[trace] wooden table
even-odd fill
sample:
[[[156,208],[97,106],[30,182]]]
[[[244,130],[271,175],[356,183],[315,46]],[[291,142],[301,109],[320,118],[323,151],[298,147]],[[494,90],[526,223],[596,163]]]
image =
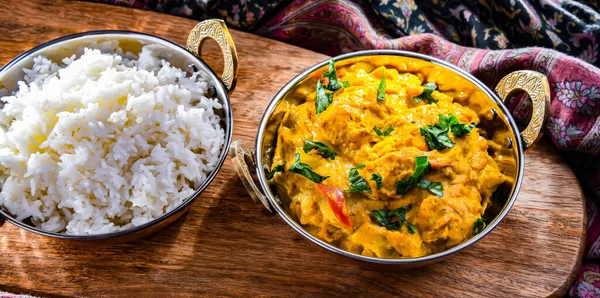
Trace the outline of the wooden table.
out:
[[[252,202],[236,176],[231,163],[227,161],[217,178],[186,215],[167,228],[143,240],[121,245],[89,248],[65,243],[26,232],[7,223],[0,227],[0,290],[46,296],[146,296],[161,297],[206,295],[251,296],[259,295],[288,296],[486,296],[497,297],[562,295],[571,284],[581,259],[585,232],[585,208],[578,182],[569,168],[546,142],[526,155],[526,174],[520,196],[508,216],[491,234],[473,246],[434,266],[404,272],[384,272],[341,263],[323,250],[310,244],[277,217],[264,215]],[[6,63],[20,53],[40,43],[71,33],[101,29],[124,29],[151,33],[183,44],[195,21],[144,11],[88,3],[53,1],[25,1],[18,3],[0,0],[0,64]],[[232,98],[235,121],[234,137],[252,145],[262,111],[279,88],[295,75],[326,56],[245,33],[233,31],[241,63],[238,86]],[[216,49],[207,55],[209,59],[220,60],[220,53]]]

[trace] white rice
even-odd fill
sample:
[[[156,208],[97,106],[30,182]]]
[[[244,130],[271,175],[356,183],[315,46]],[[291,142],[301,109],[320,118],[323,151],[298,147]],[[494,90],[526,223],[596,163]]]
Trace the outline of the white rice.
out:
[[[18,220],[31,219],[34,225],[44,230],[78,235],[110,233],[141,225],[159,217],[183,203],[217,165],[225,137],[224,131],[219,125],[220,117],[214,113],[223,106],[215,99],[206,97],[208,87],[206,74],[198,71],[186,77],[186,72],[157,57],[157,45],[144,46],[138,57],[129,53],[123,54],[116,41],[92,45],[82,51],[84,55],[65,58],[60,66],[42,56],[35,57],[32,69],[25,69],[24,81],[19,82],[19,90],[10,95],[0,98],[5,104],[0,113],[0,180],[3,184],[0,194],[0,204]]]

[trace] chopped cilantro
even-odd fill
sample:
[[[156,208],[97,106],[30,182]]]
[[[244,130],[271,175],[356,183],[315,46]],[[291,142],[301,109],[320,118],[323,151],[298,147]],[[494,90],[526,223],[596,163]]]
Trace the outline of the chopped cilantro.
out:
[[[320,80],[317,81],[316,92],[317,92],[315,104],[316,108],[316,114],[318,115],[325,111],[331,104],[333,100],[333,91],[339,90],[341,88],[349,87],[349,83],[347,81],[339,82],[336,71],[334,61],[332,58],[329,62],[329,66],[328,70],[322,73],[322,78],[327,78],[328,80],[327,85],[323,85]]]
[[[455,115],[451,114],[445,116],[439,113],[439,123],[429,125],[420,128],[420,133],[425,139],[428,145],[431,150],[440,150],[454,147],[455,143],[449,138],[448,133],[450,131],[456,135],[454,136],[461,137],[470,134],[470,130],[477,125],[473,122],[469,125],[459,122]]]
[[[400,221],[390,222],[387,217],[387,213],[383,210],[372,210],[372,212],[375,218],[380,225],[385,227],[389,229],[398,229],[400,226]]]
[[[421,178],[417,183],[417,186],[428,190],[440,198],[443,197],[443,187],[441,183],[439,182],[431,182],[425,179]]]
[[[412,176],[408,177],[406,180],[401,180],[397,181],[396,186],[396,194],[401,195],[405,194],[411,186],[416,185],[420,187],[428,190],[434,194],[439,197],[443,197],[443,185],[439,182],[431,182],[423,178],[422,176],[427,173],[430,168],[430,165],[427,156],[418,156],[415,160],[415,170]]]
[[[382,187],[382,176],[378,174],[374,173],[373,173],[370,180],[375,182],[377,186],[377,190],[380,190]]]
[[[416,231],[416,227],[415,227],[411,224],[408,222],[406,222],[407,226],[407,229],[410,234],[414,234]]]
[[[274,167],[273,168],[268,175],[267,180],[271,180],[274,176],[276,173],[281,172],[285,172],[285,167],[284,169],[285,163],[283,163],[278,165],[277,165]]]
[[[349,83],[345,81],[346,82],[339,82],[338,77],[337,79],[337,74],[334,61],[332,58],[329,62],[329,66],[328,70],[323,72],[322,77],[323,78],[328,78],[328,83],[324,88],[331,91],[335,91],[344,87],[344,88],[349,86]]]
[[[310,166],[304,163],[300,162],[300,155],[301,154],[297,153],[295,155],[295,159],[294,163],[290,166],[288,170],[291,172],[299,174],[306,177],[307,178],[316,183],[319,183],[323,181],[328,178],[330,177],[328,176],[322,176],[314,172]]]
[[[386,79],[385,75],[385,71],[382,71],[382,77],[378,87],[377,100],[381,101],[385,100]]]
[[[319,155],[323,157],[324,158],[329,158],[333,160],[335,159],[335,152],[331,149],[325,144],[324,143],[315,141],[305,140],[305,144],[302,148],[306,154],[312,150],[317,150],[319,151]]]
[[[388,136],[392,131],[393,133],[394,129],[391,125],[386,128],[383,132],[375,125],[375,127],[373,128],[375,132],[378,136]]]
[[[476,126],[476,122],[471,122],[471,124],[467,125],[464,123],[460,123],[456,117],[455,115],[450,114],[449,117],[449,125],[450,129],[455,136],[460,137],[464,136],[465,135],[469,135],[471,130]]]
[[[397,182],[396,187],[396,194],[405,194],[411,186],[417,183],[425,173],[427,169],[428,169],[430,165],[427,156],[418,156],[415,160],[415,170],[412,176],[405,180],[401,180]]]
[[[366,166],[363,164],[360,165],[352,168],[349,172],[348,181],[350,182],[351,186],[349,190],[347,191],[352,192],[365,192],[371,194],[372,192],[367,182],[364,178],[359,175],[358,170],[363,168]]]
[[[486,225],[483,219],[481,218],[477,218],[474,224],[472,231],[472,235],[476,235],[480,233],[485,227]]]
[[[327,92],[319,80],[318,82],[317,80],[316,93],[316,99],[315,103],[316,109],[316,114],[318,115],[325,111],[331,104],[333,99],[333,93]]]
[[[404,223],[406,223],[407,229],[410,234],[414,234],[416,232],[416,228],[406,220],[406,215],[407,207],[403,206],[394,210],[387,212],[384,209],[380,210],[372,210],[373,215],[376,220],[380,225],[385,227],[388,229],[397,229],[401,228]]]
[[[428,82],[430,83],[427,83],[422,92],[419,96],[415,96],[413,99],[414,101],[419,102],[422,100],[429,104],[438,102],[438,100],[432,97],[432,95],[433,91],[437,89],[437,85],[432,82]]]

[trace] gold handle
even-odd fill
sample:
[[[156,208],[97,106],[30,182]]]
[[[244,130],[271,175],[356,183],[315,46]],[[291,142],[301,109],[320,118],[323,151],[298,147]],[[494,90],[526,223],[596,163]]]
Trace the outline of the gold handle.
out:
[[[550,92],[548,80],[543,74],[534,71],[525,70],[521,71],[515,71],[503,77],[496,87],[496,92],[504,102],[510,93],[516,90],[521,90],[526,92],[531,99],[533,108],[531,119],[527,127],[521,133],[521,137],[523,141],[524,151],[533,147],[543,134],[542,130],[545,126],[550,113]]]
[[[248,147],[239,140],[233,142],[231,145],[230,156],[236,171],[245,188],[256,204],[261,203],[266,207],[270,214],[274,213],[273,209],[266,197],[260,190],[255,183],[249,169],[256,169],[256,164],[254,155]]]
[[[201,53],[204,43],[207,38],[211,38],[217,42],[221,49],[224,59],[224,69],[221,78],[228,90],[229,94],[231,94],[235,88],[237,80],[238,64],[238,59],[235,45],[226,25],[222,20],[210,19],[199,23],[193,28],[188,37],[186,46],[187,50],[202,59]]]

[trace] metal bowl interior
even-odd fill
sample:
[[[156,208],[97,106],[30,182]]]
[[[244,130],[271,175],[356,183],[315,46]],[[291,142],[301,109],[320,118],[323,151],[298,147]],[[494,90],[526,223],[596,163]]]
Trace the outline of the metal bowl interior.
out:
[[[22,80],[24,76],[23,68],[28,68],[32,66],[34,57],[42,55],[59,64],[62,59],[74,55],[80,56],[84,48],[94,42],[99,44],[108,41],[118,41],[121,48],[126,52],[138,53],[144,45],[152,44],[158,46],[159,57],[184,70],[191,65],[209,74],[209,86],[216,90],[216,97],[223,107],[218,113],[221,117],[221,126],[225,132],[225,142],[219,157],[219,162],[215,168],[200,185],[191,197],[182,204],[164,215],[145,224],[130,229],[112,233],[89,235],[71,235],[46,231],[29,224],[17,220],[4,209],[0,207],[0,216],[15,225],[27,230],[41,235],[68,240],[83,240],[87,241],[113,239],[119,238],[128,241],[145,236],[173,221],[184,213],[190,204],[200,196],[216,176],[227,156],[231,141],[233,126],[232,110],[226,87],[210,67],[197,57],[176,43],[151,35],[135,32],[115,30],[108,30],[104,31],[91,31],[62,37],[42,44],[20,55],[0,69],[0,88],[11,92],[16,90],[18,81]]]
[[[410,52],[391,50],[369,50],[342,55],[333,58],[338,66],[376,58],[385,60],[380,65],[397,68],[402,73],[401,67],[408,68],[397,63],[401,60],[409,67],[426,67],[431,68],[433,72],[450,72],[456,79],[455,83],[468,84],[477,95],[489,99],[490,106],[497,111],[497,115],[491,119],[480,116],[481,123],[490,138],[495,137],[497,132],[504,131],[510,138],[505,149],[514,157],[514,163],[506,166],[501,172],[513,179],[510,183],[501,185],[492,197],[492,203],[486,210],[484,217],[488,223],[484,230],[467,241],[442,252],[421,257],[413,258],[388,259],[363,256],[345,251],[317,238],[309,233],[285,211],[285,202],[267,182],[266,167],[271,165],[271,158],[277,137],[277,131],[283,115],[274,114],[277,105],[283,102],[289,94],[293,92],[298,85],[312,77],[323,68],[327,66],[328,60],[319,63],[301,73],[284,86],[267,107],[260,124],[256,141],[256,174],[263,190],[271,204],[277,212],[292,228],[317,245],[340,255],[350,258],[371,263],[403,265],[402,267],[414,267],[438,261],[471,245],[484,237],[494,229],[510,210],[518,194],[522,180],[523,172],[523,149],[518,127],[507,109],[495,93],[473,76],[447,62],[424,55]],[[452,90],[452,82],[445,86],[443,82],[438,84],[440,90]],[[482,107],[470,107],[483,115]]]

